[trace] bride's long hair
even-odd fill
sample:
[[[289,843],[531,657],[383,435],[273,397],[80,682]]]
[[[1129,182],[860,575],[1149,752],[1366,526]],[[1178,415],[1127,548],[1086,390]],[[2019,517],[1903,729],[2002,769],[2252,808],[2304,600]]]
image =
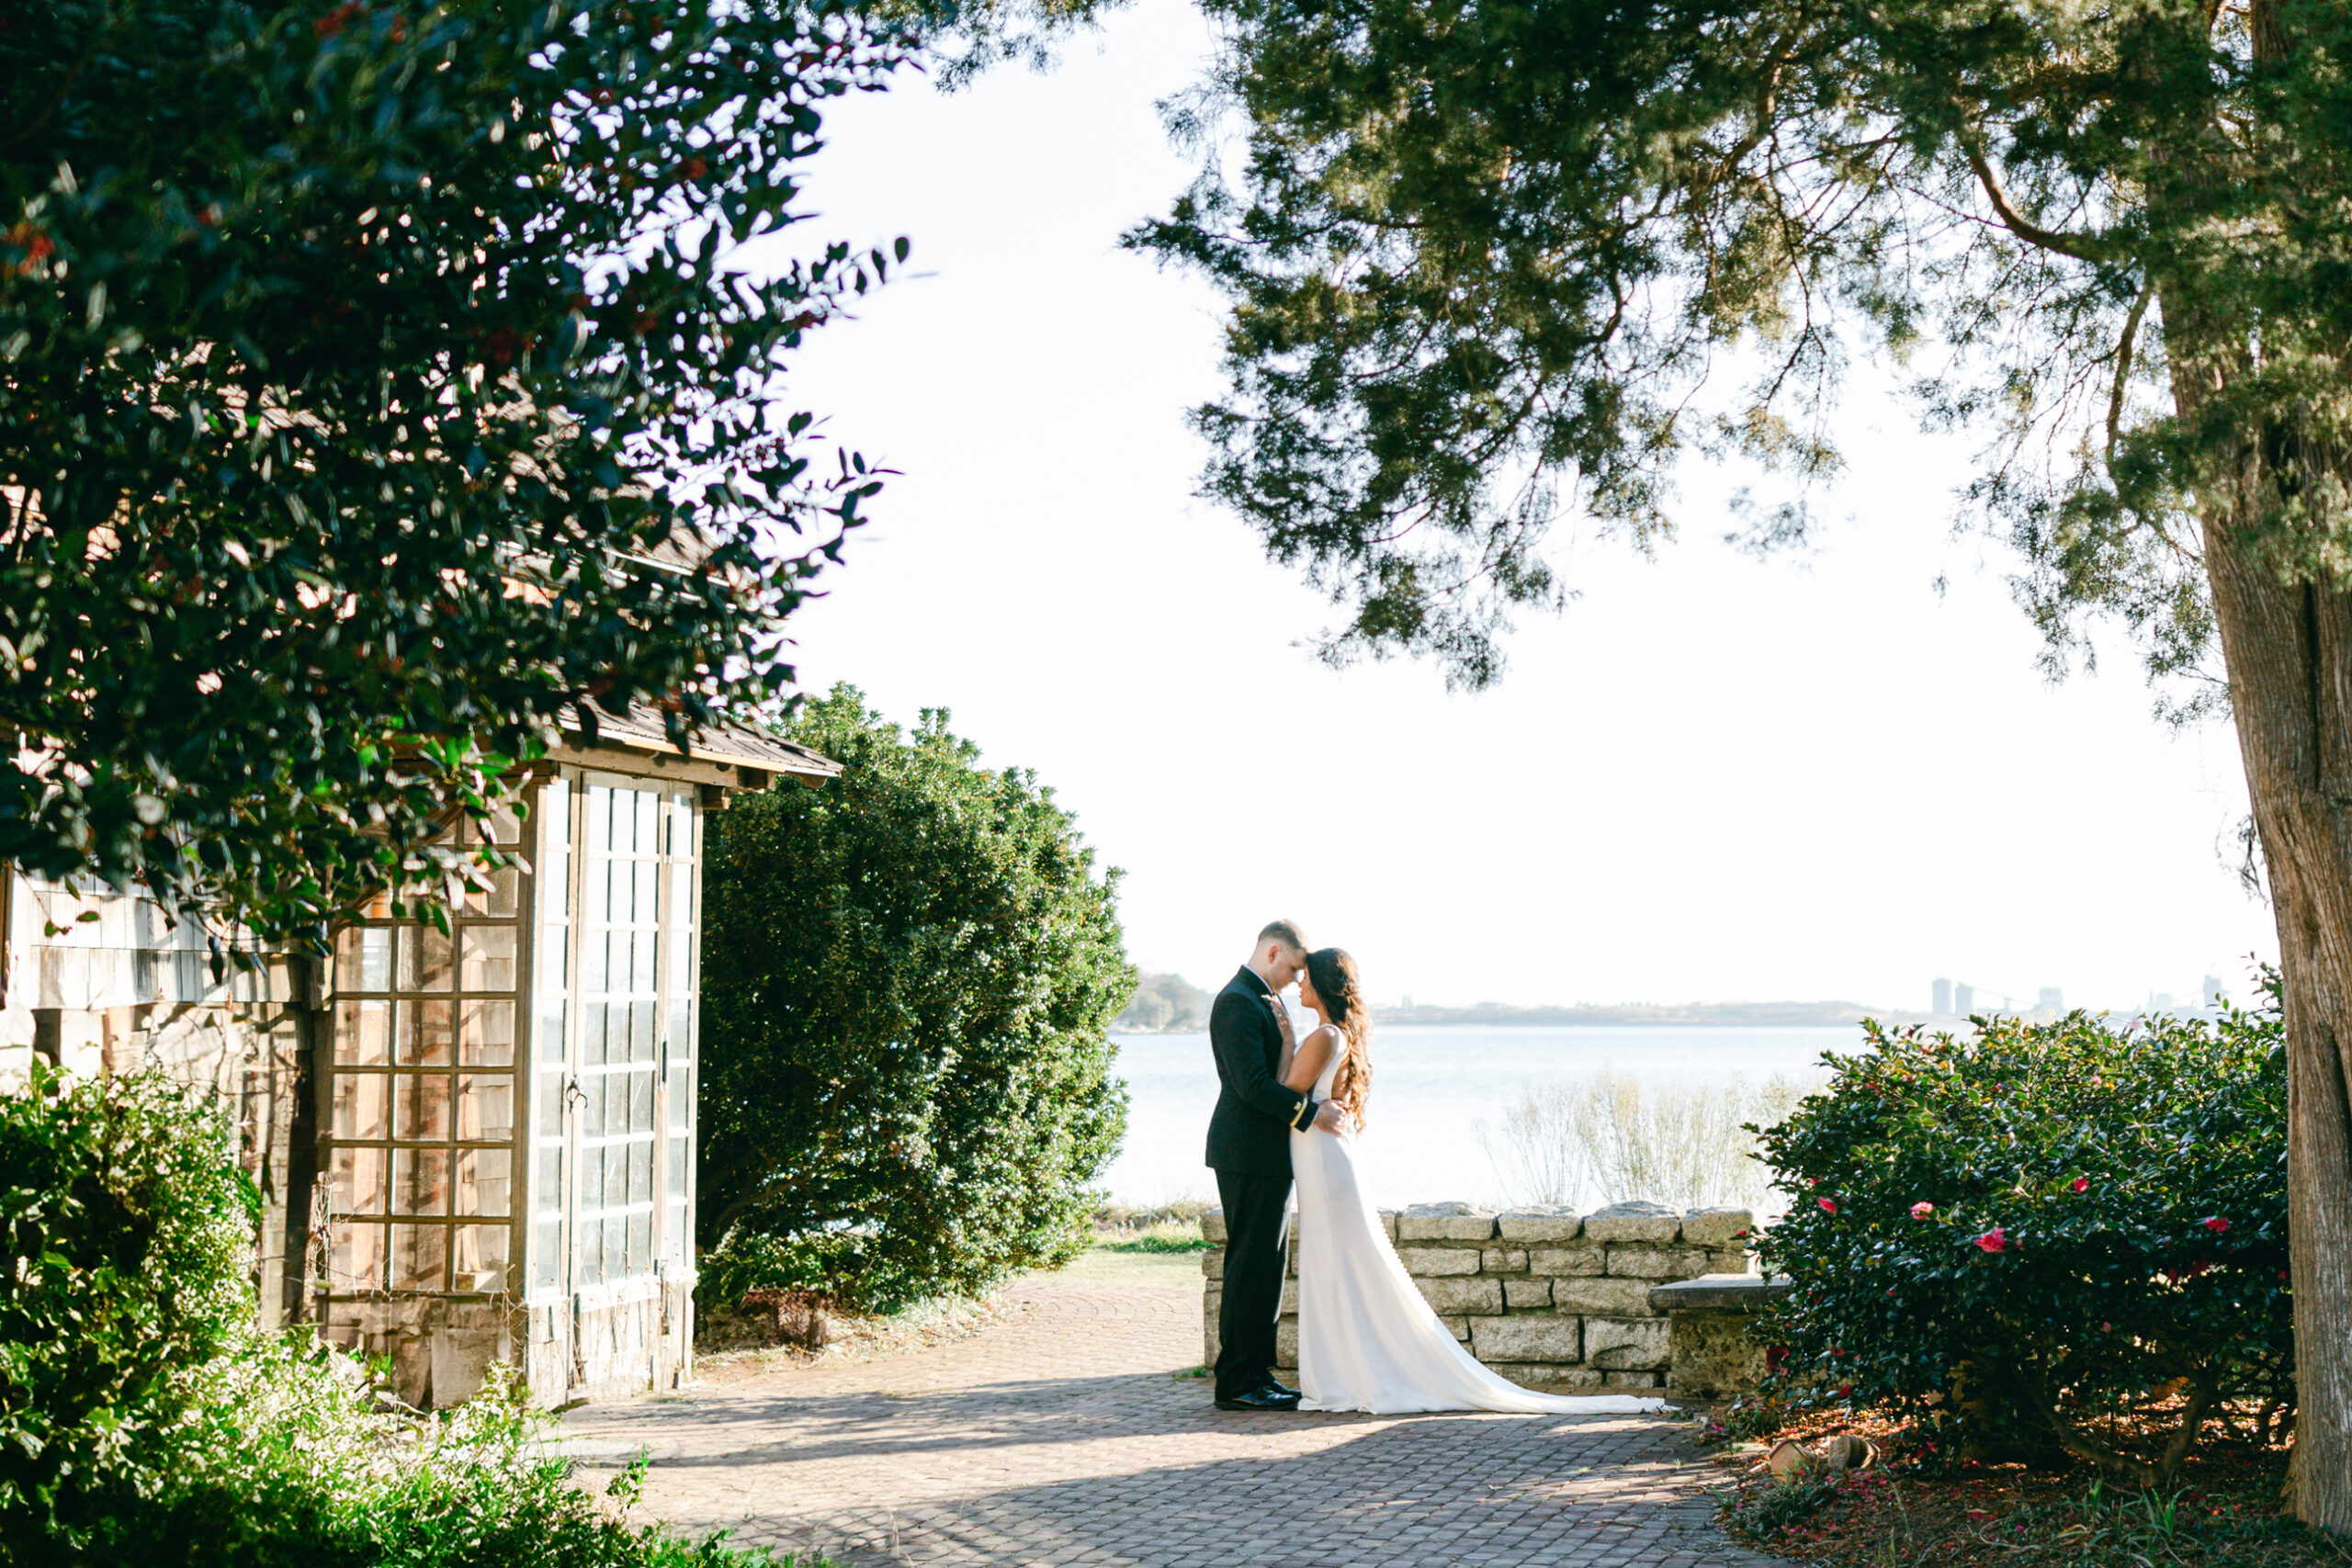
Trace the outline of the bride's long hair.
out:
[[[1306,960],[1307,976],[1329,1020],[1342,1033],[1341,1061],[1334,1075],[1331,1098],[1347,1109],[1358,1122],[1363,1122],[1372,1076],[1368,1047],[1373,1029],[1369,1006],[1363,1001],[1356,963],[1348,953],[1335,947],[1310,952]]]

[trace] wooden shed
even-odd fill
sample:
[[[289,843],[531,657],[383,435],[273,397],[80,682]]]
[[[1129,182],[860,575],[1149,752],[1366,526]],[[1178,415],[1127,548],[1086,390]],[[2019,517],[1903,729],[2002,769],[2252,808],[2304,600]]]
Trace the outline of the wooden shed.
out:
[[[157,1061],[234,1107],[243,1157],[266,1203],[255,1273],[265,1323],[314,1322],[337,1345],[392,1359],[405,1397],[443,1405],[473,1393],[491,1361],[519,1364],[535,1401],[549,1404],[674,1386],[689,1368],[693,1329],[696,998],[703,818],[731,793],[788,779],[819,785],[840,770],[817,753],[747,730],[713,734],[682,755],[650,716],[605,720],[594,744],[575,738],[532,769],[517,810],[489,829],[518,861],[438,928],[375,912],[338,932],[330,964],[254,950],[254,964],[217,976],[202,929],[167,926],[146,899],[9,876],[0,1074],[39,1055],[73,1070],[104,1073]]]

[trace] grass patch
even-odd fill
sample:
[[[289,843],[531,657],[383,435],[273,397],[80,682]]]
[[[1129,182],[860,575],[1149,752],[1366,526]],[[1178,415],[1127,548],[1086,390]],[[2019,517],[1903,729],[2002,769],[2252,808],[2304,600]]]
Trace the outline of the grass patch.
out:
[[[1204,1251],[1210,1245],[1204,1236],[1201,1220],[1206,1205],[1192,1199],[1146,1209],[1109,1204],[1099,1207],[1094,1217],[1095,1248],[1115,1252],[1182,1254]]]

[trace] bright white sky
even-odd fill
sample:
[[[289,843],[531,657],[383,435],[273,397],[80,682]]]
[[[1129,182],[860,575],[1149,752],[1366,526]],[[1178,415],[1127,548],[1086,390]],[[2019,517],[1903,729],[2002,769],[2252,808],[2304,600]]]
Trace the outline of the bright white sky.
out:
[[[795,622],[810,685],[853,681],[894,719],[944,705],[992,764],[1035,768],[1125,880],[1121,905],[1134,960],[1208,984],[1228,974],[1262,920],[1282,912],[1358,955],[1374,997],[1457,1004],[1831,998],[1922,1010],[1939,974],[2013,996],[2061,986],[2070,1004],[2129,1005],[2219,974],[2241,995],[2249,953],[2276,953],[2268,912],[2240,891],[2232,870],[2245,788],[2226,727],[2170,733],[2120,644],[2100,676],[2045,686],[1997,549],[1947,527],[1969,450],[1918,436],[1900,409],[1857,397],[1843,423],[1853,470],[1826,511],[1838,521],[1814,557],[1758,563],[1719,544],[1730,478],[1697,464],[1683,476],[1683,538],[1651,564],[1604,540],[1560,541],[1577,602],[1563,618],[1523,625],[1499,690],[1463,697],[1420,662],[1326,671],[1296,642],[1324,623],[1326,608],[1234,518],[1191,495],[1203,456],[1182,413],[1217,390],[1217,300],[1201,285],[1115,249],[1122,229],[1165,206],[1190,174],[1161,135],[1154,101],[1192,82],[1208,34],[1182,0],[1144,0],[1045,76],[1005,69],[949,97],[920,83],[834,110],[810,190],[822,216],[801,239],[912,240],[910,275],[819,336],[793,376],[795,404],[824,412],[836,436],[899,470],[821,603]]]

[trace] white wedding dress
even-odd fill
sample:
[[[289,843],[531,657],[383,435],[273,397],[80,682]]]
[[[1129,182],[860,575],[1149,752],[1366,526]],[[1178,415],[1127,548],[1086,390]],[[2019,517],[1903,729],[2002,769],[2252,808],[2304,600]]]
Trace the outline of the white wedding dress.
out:
[[[1297,1199],[1298,1269],[1298,1368],[1304,1411],[1367,1411],[1382,1415],[1454,1410],[1564,1415],[1635,1413],[1665,1409],[1663,1399],[1633,1395],[1558,1396],[1540,1394],[1507,1381],[1475,1359],[1421,1297],[1388,1240],[1384,1224],[1360,1180],[1355,1133],[1290,1133]],[[1337,1052],[1314,1086],[1315,1098],[1328,1099],[1341,1056]]]

